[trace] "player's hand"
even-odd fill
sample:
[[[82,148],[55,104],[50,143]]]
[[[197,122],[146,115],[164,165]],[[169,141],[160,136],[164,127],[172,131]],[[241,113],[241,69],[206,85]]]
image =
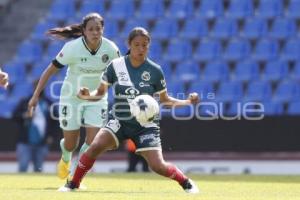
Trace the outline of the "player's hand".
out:
[[[30,100],[28,104],[28,109],[27,114],[28,112],[28,117],[32,117],[34,112],[34,110],[38,102],[38,97],[33,96]]]
[[[0,69],[0,86],[4,87],[6,89],[9,83],[9,77],[7,73],[6,72],[2,72]]]
[[[199,103],[200,99],[199,101],[199,97],[198,93],[192,92],[194,93],[190,93],[188,99],[191,103],[191,104],[195,104]]]
[[[85,87],[81,87],[83,88],[80,88],[79,93],[78,91],[77,97],[84,100],[90,100],[91,97],[89,89]]]

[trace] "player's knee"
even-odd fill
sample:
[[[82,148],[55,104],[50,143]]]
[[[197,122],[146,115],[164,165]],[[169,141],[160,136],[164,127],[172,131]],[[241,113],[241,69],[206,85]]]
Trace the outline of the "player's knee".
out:
[[[152,163],[148,163],[149,167],[155,172],[159,174],[164,174],[165,169],[166,167],[163,162],[159,162],[155,163],[151,162]]]
[[[77,148],[77,143],[66,143],[65,141],[64,147],[67,151],[72,152]]]

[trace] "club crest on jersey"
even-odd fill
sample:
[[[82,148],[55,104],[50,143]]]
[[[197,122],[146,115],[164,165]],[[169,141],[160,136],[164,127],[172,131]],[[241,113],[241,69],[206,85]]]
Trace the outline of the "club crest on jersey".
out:
[[[102,59],[102,62],[105,63],[109,60],[109,56],[106,54],[104,54],[101,59]]]
[[[147,81],[149,81],[151,77],[149,72],[145,71],[144,71],[141,76],[142,80]]]

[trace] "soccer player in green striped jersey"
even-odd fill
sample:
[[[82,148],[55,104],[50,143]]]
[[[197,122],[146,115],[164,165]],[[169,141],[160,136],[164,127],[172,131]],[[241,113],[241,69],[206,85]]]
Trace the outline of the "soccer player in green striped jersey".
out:
[[[198,103],[199,98],[197,93],[191,93],[186,100],[182,100],[171,97],[168,95],[164,76],[161,67],[149,59],[147,55],[150,43],[150,35],[144,28],[136,27],[130,33],[128,39],[128,44],[130,48],[129,54],[123,57],[113,60],[104,73],[101,84],[97,90],[90,92],[89,88],[82,88],[78,95],[81,99],[92,100],[101,99],[106,93],[108,86],[112,86],[114,90],[115,105],[104,128],[99,131],[91,145],[86,152],[82,154],[72,179],[63,187],[59,188],[59,191],[70,191],[79,187],[82,179],[92,166],[99,155],[109,150],[118,148],[120,142],[126,139],[132,139],[137,148],[136,152],[143,156],[152,170],[161,175],[177,181],[184,190],[189,193],[198,193],[199,189],[195,183],[181,172],[175,165],[164,160],[162,152],[160,136],[160,129],[158,123],[154,123],[141,124],[131,115],[129,103],[137,96],[144,94],[152,95],[157,94],[161,103],[168,106],[184,106]]]
[[[119,50],[113,42],[103,36],[104,20],[98,13],[91,13],[84,17],[81,24],[75,24],[65,27],[52,29],[48,31],[49,35],[59,39],[76,38],[65,43],[65,44],[54,60],[49,65],[42,74],[34,93],[28,105],[28,109],[32,113],[34,108],[37,104],[40,94],[50,77],[54,75],[57,71],[66,66],[68,67],[67,73],[62,86],[61,91],[59,105],[59,116],[60,126],[63,131],[63,138],[60,142],[60,146],[62,151],[62,156],[57,168],[58,176],[62,179],[69,177],[72,153],[77,147],[80,136],[80,127],[85,127],[86,137],[85,142],[81,147],[79,154],[83,153],[88,147],[101,127],[105,125],[108,104],[106,95],[101,100],[94,102],[89,102],[85,100],[79,99],[76,95],[81,87],[86,87],[93,91],[99,86],[103,72],[108,64],[115,58],[119,57]]]

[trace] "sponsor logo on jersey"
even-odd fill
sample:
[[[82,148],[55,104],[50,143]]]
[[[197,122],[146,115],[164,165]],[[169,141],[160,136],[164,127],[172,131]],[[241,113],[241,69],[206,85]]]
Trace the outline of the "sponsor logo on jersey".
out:
[[[125,90],[125,94],[117,94],[117,96],[122,98],[133,99],[140,94],[140,91],[133,87],[130,87]]]
[[[102,59],[102,62],[105,63],[109,60],[109,58],[108,54],[104,54],[101,59]]]
[[[119,71],[118,76],[121,82],[122,81],[128,81],[128,79],[125,72],[120,72]]]
[[[140,82],[139,85],[141,87],[150,87],[150,84],[144,82]]]
[[[149,81],[151,77],[149,72],[145,71],[144,71],[141,76],[142,80],[147,81]]]

